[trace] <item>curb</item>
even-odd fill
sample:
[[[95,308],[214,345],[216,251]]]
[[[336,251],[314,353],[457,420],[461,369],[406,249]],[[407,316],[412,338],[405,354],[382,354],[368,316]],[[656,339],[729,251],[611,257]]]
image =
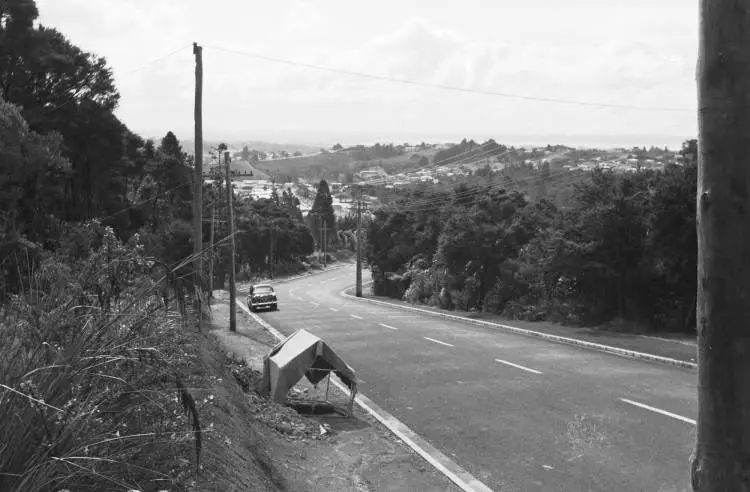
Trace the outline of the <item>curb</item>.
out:
[[[365,411],[373,417],[400,439],[408,446],[465,492],[493,492],[493,490],[470,474],[388,412],[378,406],[362,393],[360,391],[355,397],[355,402]],[[288,338],[239,302],[235,304],[281,342]],[[350,394],[349,389],[335,379],[331,378],[331,382],[346,394]]]
[[[626,358],[649,361],[689,369],[697,369],[697,363],[689,362],[671,358],[591,342],[525,329],[503,324],[469,318],[393,303],[355,296],[346,292],[352,287],[340,292],[341,296],[362,302],[367,302],[391,307],[408,311],[425,313],[430,315],[498,329],[502,329],[517,334],[539,338],[546,340],[598,351]]]
[[[308,273],[278,280],[269,280],[262,282],[272,285],[277,285],[282,284],[296,280],[313,276],[337,270],[346,267],[347,265],[343,264],[337,266],[320,270],[313,271],[309,271]]]

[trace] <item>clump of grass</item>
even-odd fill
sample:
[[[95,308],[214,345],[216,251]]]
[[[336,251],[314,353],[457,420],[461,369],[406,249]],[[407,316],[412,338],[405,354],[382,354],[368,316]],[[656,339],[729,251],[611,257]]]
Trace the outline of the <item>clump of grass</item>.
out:
[[[180,334],[184,324],[184,293],[170,290],[182,313],[166,310],[164,298],[170,276],[160,271],[157,264],[145,257],[136,237],[130,245],[119,242],[111,230],[105,230],[100,247],[76,259],[58,253],[44,258],[28,280],[28,288],[1,307],[4,315],[0,319],[0,491],[179,489],[180,464],[194,452],[196,469],[200,458],[201,426],[193,398],[180,376],[190,363],[189,356],[180,345]]]

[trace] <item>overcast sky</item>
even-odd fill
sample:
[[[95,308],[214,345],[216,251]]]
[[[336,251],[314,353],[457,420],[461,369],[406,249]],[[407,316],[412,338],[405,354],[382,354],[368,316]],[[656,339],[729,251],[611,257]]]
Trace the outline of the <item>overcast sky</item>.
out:
[[[623,134],[693,136],[697,130],[695,74],[698,31],[698,2],[682,0],[385,0],[370,2],[345,0],[37,0],[41,23],[58,28],[80,47],[108,58],[122,97],[118,114],[132,130],[145,135],[161,135],[171,128],[182,140],[191,138],[193,125],[194,63],[190,46],[162,61],[153,61],[194,41],[204,45],[204,129],[206,138],[296,140],[321,136],[325,140],[387,140],[468,135]],[[604,109],[455,92],[354,77],[262,60],[211,48],[216,47],[380,76],[535,97],[665,108],[684,108],[687,112]]]

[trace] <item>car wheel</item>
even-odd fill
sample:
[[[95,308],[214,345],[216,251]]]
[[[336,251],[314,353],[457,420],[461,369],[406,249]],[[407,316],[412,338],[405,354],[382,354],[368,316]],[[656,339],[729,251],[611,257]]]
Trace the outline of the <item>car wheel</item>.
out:
[[[274,311],[278,311],[278,307],[277,304],[273,304],[272,306],[272,310]]]

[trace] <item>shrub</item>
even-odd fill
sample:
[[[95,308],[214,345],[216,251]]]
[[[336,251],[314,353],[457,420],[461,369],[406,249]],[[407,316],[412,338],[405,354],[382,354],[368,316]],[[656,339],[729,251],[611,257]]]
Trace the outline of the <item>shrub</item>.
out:
[[[200,456],[201,429],[192,396],[180,379],[180,372],[186,370],[184,349],[180,345],[180,319],[184,319],[185,294],[175,282],[171,290],[183,314],[177,315],[165,310],[163,285],[171,276],[171,272],[158,273],[159,263],[145,257],[136,236],[129,246],[118,241],[111,229],[105,229],[100,246],[76,260],[66,255],[47,255],[32,274],[29,288],[11,299],[0,322],[0,468],[0,490],[9,491],[137,489],[163,487],[173,479],[168,473],[179,465],[176,454],[187,454],[194,444],[197,460]],[[189,422],[179,415],[188,413]]]

